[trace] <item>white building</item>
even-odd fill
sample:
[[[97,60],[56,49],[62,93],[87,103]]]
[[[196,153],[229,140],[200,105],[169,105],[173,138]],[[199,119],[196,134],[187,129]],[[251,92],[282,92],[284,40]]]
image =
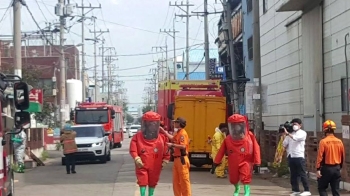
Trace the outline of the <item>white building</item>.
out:
[[[346,86],[348,75],[346,71],[344,45],[345,47],[345,35],[350,32],[350,0],[340,0],[260,0],[261,61],[262,71],[262,84],[268,84],[267,112],[262,115],[266,130],[275,130],[279,124],[296,117],[302,118],[305,130],[310,131],[321,130],[322,120],[329,119],[336,121],[338,130],[341,130],[341,115],[346,114],[349,103]],[[350,51],[347,54],[350,59]],[[347,41],[350,42],[350,36]]]

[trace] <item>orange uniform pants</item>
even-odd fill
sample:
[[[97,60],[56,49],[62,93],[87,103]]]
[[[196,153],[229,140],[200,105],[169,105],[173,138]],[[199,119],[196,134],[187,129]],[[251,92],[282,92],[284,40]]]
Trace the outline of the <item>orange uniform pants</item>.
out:
[[[186,164],[182,165],[180,157],[174,158],[173,173],[173,188],[174,196],[191,196],[191,191],[190,178],[189,174],[190,164],[189,160],[187,156],[184,156],[185,162],[185,163]]]

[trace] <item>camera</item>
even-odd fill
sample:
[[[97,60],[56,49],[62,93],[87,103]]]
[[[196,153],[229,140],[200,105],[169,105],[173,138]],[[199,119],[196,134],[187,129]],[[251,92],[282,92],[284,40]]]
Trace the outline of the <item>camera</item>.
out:
[[[288,133],[292,133],[294,131],[293,129],[293,125],[290,121],[286,121],[285,123],[280,125],[278,130],[280,134],[281,133],[284,133],[284,128],[286,129]]]

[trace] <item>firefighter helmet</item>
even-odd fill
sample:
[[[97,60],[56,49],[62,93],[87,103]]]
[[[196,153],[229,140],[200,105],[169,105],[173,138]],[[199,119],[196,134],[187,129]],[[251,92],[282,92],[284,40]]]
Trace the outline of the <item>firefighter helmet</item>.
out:
[[[326,120],[323,124],[323,131],[334,130],[336,129],[336,123],[335,125],[334,121],[330,120]]]

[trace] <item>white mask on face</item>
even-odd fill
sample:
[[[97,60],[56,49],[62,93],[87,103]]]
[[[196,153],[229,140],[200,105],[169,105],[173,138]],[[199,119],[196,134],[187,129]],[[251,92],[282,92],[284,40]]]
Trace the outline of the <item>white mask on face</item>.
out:
[[[178,128],[174,128],[174,132],[177,132],[178,130]]]
[[[293,125],[293,130],[295,131],[299,130],[299,126],[297,125]]]

